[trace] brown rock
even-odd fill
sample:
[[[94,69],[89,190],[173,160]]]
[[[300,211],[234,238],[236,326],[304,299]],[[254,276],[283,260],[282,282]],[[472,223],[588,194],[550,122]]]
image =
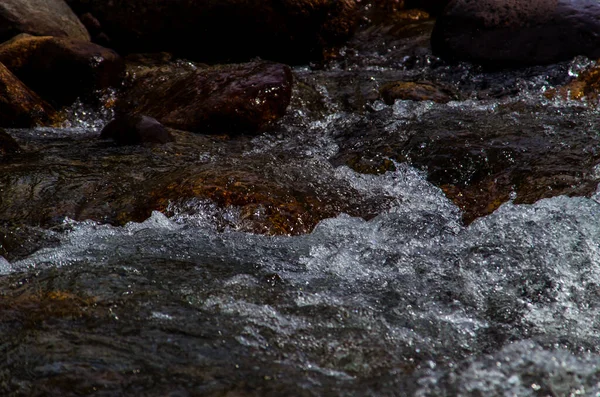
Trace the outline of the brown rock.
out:
[[[76,99],[90,94],[95,90],[102,89],[120,84],[124,74],[124,63],[121,57],[113,51],[89,42],[66,38],[48,37],[37,37],[26,35],[21,35],[0,45],[0,60],[20,79],[43,98],[53,104],[59,106],[71,104]]]
[[[0,126],[9,127],[30,127],[41,124],[46,124],[51,122],[57,117],[54,109],[26,86],[0,62]]]
[[[151,116],[166,126],[178,129],[202,133],[255,133],[268,123],[283,116],[291,98],[292,76],[290,69],[287,65],[265,62],[252,62],[243,64],[219,66],[189,71],[178,69],[168,69],[160,68],[141,74],[117,103],[117,111]]]
[[[26,33],[38,36],[45,36],[68,37],[79,40],[89,41],[90,39],[88,32],[67,4],[62,0],[3,0],[0,3],[0,42],[5,41],[21,33]]]
[[[310,59],[321,57],[323,50],[341,43],[352,34],[356,21],[356,6],[354,0],[297,0],[263,1],[232,0],[210,1],[180,0],[157,0],[150,2],[143,0],[115,1],[94,0],[67,0],[78,14],[91,13],[99,22],[115,49],[122,53],[167,51],[186,58],[203,61],[225,60],[238,61],[245,60],[258,56],[268,59],[287,62],[305,62]]]
[[[389,105],[393,104],[396,99],[420,101],[428,100],[440,103],[446,103],[452,100],[455,96],[450,90],[440,87],[428,82],[418,82],[398,81],[385,84],[380,88],[380,93],[385,103]]]
[[[162,124],[153,118],[141,115],[120,115],[105,126],[101,132],[100,139],[112,139],[119,145],[159,144],[162,144],[175,141],[173,137]]]
[[[578,75],[574,80],[560,87],[550,89],[543,94],[549,99],[557,97],[564,99],[580,100],[585,99],[592,105],[597,105],[600,91],[600,67],[596,66],[585,70]]]

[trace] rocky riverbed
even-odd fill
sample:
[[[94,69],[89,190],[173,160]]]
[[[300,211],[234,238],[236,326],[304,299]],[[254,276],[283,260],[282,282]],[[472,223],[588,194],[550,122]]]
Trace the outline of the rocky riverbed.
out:
[[[558,22],[571,1],[548,12],[549,2],[512,2],[505,20],[497,21],[465,1],[378,1],[280,1],[267,6],[232,0],[195,9],[192,1],[177,1],[178,7],[132,1],[114,18],[119,2],[51,0],[47,2],[9,0],[13,7],[0,6],[0,19],[21,8],[22,22],[0,32],[0,106],[0,296],[0,346],[6,358],[0,365],[0,389],[3,395],[146,395],[150,396],[323,395],[477,396],[482,395],[595,395],[599,393],[600,289],[599,165],[598,77],[594,52],[511,53],[502,59],[456,49],[465,29],[489,28],[487,43],[512,37],[524,23],[529,35],[550,41],[548,17]],[[244,38],[223,31],[223,41],[188,47],[181,38],[194,37],[198,17],[207,24],[198,42],[218,33],[223,20],[240,25],[248,34]],[[69,17],[69,23],[44,25],[25,5]],[[165,22],[181,18],[179,27],[164,35]],[[491,11],[498,1],[481,2]],[[596,25],[580,24],[585,33]]]

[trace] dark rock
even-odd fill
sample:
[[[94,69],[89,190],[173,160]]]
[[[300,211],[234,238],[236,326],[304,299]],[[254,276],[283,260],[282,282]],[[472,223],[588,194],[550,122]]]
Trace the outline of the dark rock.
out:
[[[600,3],[595,0],[580,0],[576,1],[558,0],[453,0],[445,9],[438,19],[432,34],[431,43],[434,54],[450,61],[468,61],[490,67],[518,67],[528,65],[546,64],[566,60],[578,55],[584,55],[590,58],[600,58]]]
[[[5,41],[21,33],[27,33],[38,36],[47,36],[68,37],[89,42],[90,38],[86,29],[66,3],[62,0],[3,0],[0,3],[0,42]]]
[[[124,62],[118,54],[111,50],[89,42],[66,38],[48,37],[37,37],[26,35],[21,35],[0,45],[0,61],[20,79],[43,98],[56,106],[69,105],[79,97],[84,98],[95,90],[119,85],[123,79],[125,69]]]
[[[0,128],[0,156],[13,153],[20,151],[20,147],[18,144],[4,129]]]
[[[385,84],[381,87],[380,91],[383,101],[389,105],[393,104],[396,99],[420,101],[428,100],[440,103],[446,103],[454,99],[455,95],[449,90],[428,82],[418,82],[398,81]]]
[[[200,133],[255,133],[268,123],[283,116],[291,98],[292,76],[290,69],[287,65],[265,62],[251,62],[251,63],[220,66],[191,70],[179,68],[160,68],[138,71],[137,78],[117,103],[117,111],[122,112],[149,115],[168,127]]]
[[[432,15],[437,15],[441,13],[450,1],[451,0],[405,0],[405,7],[410,9],[411,8],[415,8],[422,9],[426,11]]]
[[[56,113],[52,107],[26,86],[0,62],[0,126],[9,127],[31,127],[36,125],[52,123],[56,118]]]
[[[324,50],[331,46],[338,45],[351,35],[356,22],[355,5],[354,0],[290,0],[268,1],[226,0],[214,1],[176,0],[158,0],[150,2],[143,0],[117,1],[93,0],[67,0],[78,14],[91,13],[100,23],[115,49],[121,53],[168,51],[185,58],[204,61],[225,60],[240,61],[259,56],[269,59],[287,62],[305,62],[309,59],[321,57]]]
[[[120,115],[105,126],[101,132],[100,139],[112,139],[119,145],[159,144],[162,144],[175,141],[173,137],[166,128],[155,119],[147,116],[139,115]]]

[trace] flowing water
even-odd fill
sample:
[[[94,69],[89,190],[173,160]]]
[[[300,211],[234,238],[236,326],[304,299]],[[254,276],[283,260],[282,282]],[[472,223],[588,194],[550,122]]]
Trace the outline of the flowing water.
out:
[[[393,28],[366,30],[344,49],[347,55],[325,68],[296,67],[296,92],[287,116],[263,136],[226,139],[178,135],[178,143],[156,148],[115,148],[94,138],[110,115],[74,106],[69,128],[10,131],[27,150],[5,167],[4,190],[23,192],[22,202],[0,203],[21,215],[26,221],[4,227],[16,242],[1,261],[0,348],[5,358],[0,364],[0,388],[4,395],[226,395],[571,396],[600,394],[600,195],[577,196],[594,191],[598,181],[598,111],[588,103],[544,98],[543,91],[563,83],[591,62],[585,59],[526,70],[486,72],[469,65],[446,65],[430,56],[423,44],[432,22],[410,25],[408,38],[382,42],[398,35]],[[118,209],[139,205],[155,180],[168,180],[176,172],[186,177],[212,169],[252,171],[258,182],[270,177],[305,194],[311,193],[336,215],[319,221],[310,233],[262,234],[237,205],[224,205],[201,197],[184,197],[143,220],[121,224],[112,212],[98,210],[102,201],[120,197],[115,186],[136,197]],[[460,97],[447,104],[398,100],[390,106],[377,99],[376,91],[383,82],[402,78],[435,80],[455,87]],[[507,186],[507,196],[484,216],[464,220],[464,211],[447,197],[446,184],[462,187],[488,179]],[[364,37],[379,37],[379,46],[363,44]],[[41,213],[50,196],[55,212]],[[356,157],[363,166],[377,172],[361,174]],[[74,194],[85,194],[87,199],[72,202]],[[559,188],[573,197],[552,192]]]

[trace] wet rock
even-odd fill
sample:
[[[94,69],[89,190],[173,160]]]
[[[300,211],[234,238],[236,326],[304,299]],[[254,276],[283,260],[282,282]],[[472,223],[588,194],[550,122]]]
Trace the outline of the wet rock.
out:
[[[599,140],[595,133],[599,122],[593,109],[573,109],[563,112],[552,111],[553,105],[528,104],[521,101],[510,102],[494,108],[485,108],[469,102],[441,105],[408,101],[397,101],[392,108],[384,109],[350,125],[339,126],[345,131],[336,140],[340,150],[332,160],[334,164],[345,164],[362,173],[380,173],[395,168],[391,160],[408,163],[426,172],[428,180],[441,188],[463,212],[463,220],[468,223],[479,217],[488,215],[512,197],[515,203],[532,203],[538,200],[559,195],[592,195],[599,181],[598,164],[600,157],[597,147]]]
[[[26,86],[0,62],[0,126],[9,127],[29,127],[51,123],[56,120],[56,113],[52,107]]]
[[[20,146],[18,144],[4,129],[0,128],[0,156],[4,155],[18,152],[20,150]]]
[[[586,100],[590,105],[595,106],[597,105],[600,92],[600,67],[594,66],[579,73],[576,78],[568,83],[558,87],[551,88],[544,92],[544,96],[550,99],[556,98],[576,100]]]
[[[203,61],[214,60],[246,60],[257,56],[278,61],[303,63],[310,59],[321,57],[325,49],[343,42],[352,32],[356,23],[354,0],[285,0],[274,2],[266,2],[235,0],[225,0],[217,2],[201,2],[190,0],[162,0],[150,2],[139,0],[123,2],[109,2],[102,0],[69,0],[68,2],[78,14],[91,13],[100,23],[115,49],[122,53],[167,51],[186,58]]]
[[[381,87],[380,92],[384,102],[389,105],[393,104],[396,99],[420,101],[428,100],[440,103],[446,103],[455,98],[456,96],[449,90],[435,85],[435,84],[428,82],[420,82],[398,81],[385,84]]]
[[[437,15],[441,13],[450,1],[451,0],[405,0],[404,4],[406,8],[415,8],[422,9],[433,15]]]
[[[147,116],[139,115],[120,115],[106,125],[101,132],[100,139],[112,139],[119,145],[159,144],[162,144],[175,141],[173,137],[166,128],[155,119]]]
[[[123,60],[118,54],[111,50],[92,43],[68,38],[48,37],[37,37],[26,35],[21,35],[0,45],[0,60],[20,79],[43,98],[56,106],[69,105],[79,97],[83,99],[97,90],[119,85],[124,75],[125,68]]]
[[[117,104],[117,111],[147,115],[153,117],[166,126],[177,129],[202,133],[256,133],[267,124],[283,116],[290,101],[292,82],[292,73],[287,65],[265,62],[252,62],[244,64],[218,66],[188,71],[180,68],[170,69],[159,68],[139,74],[131,86],[125,92]]]
[[[79,40],[89,41],[90,39],[88,32],[67,4],[62,0],[3,0],[0,4],[0,42],[5,41],[21,33],[26,33],[38,36],[45,36],[68,37]]]
[[[311,231],[319,221],[342,213],[369,218],[388,208],[393,198],[385,194],[370,197],[346,181],[335,177],[329,163],[304,161],[291,155],[274,158],[270,154],[250,153],[252,139],[244,137],[229,140],[227,136],[201,135],[171,130],[176,139],[173,144],[141,148],[137,146],[116,147],[88,136],[75,139],[52,137],[33,139],[29,136],[16,136],[19,142],[25,142],[27,154],[12,160],[10,164],[0,163],[0,224],[18,220],[18,224],[51,227],[63,225],[65,217],[78,220],[90,219],[101,222],[122,225],[130,221],[144,221],[156,209],[171,215],[208,213],[214,216],[219,227],[263,234],[303,234]]]
[[[518,67],[528,65],[547,64],[569,59],[577,55],[584,55],[594,59],[600,56],[600,47],[597,38],[600,34],[600,3],[594,0],[569,1],[565,0],[508,1],[504,0],[457,0],[450,3],[438,18],[431,39],[431,43],[434,54],[450,61],[467,61],[491,67]]]

